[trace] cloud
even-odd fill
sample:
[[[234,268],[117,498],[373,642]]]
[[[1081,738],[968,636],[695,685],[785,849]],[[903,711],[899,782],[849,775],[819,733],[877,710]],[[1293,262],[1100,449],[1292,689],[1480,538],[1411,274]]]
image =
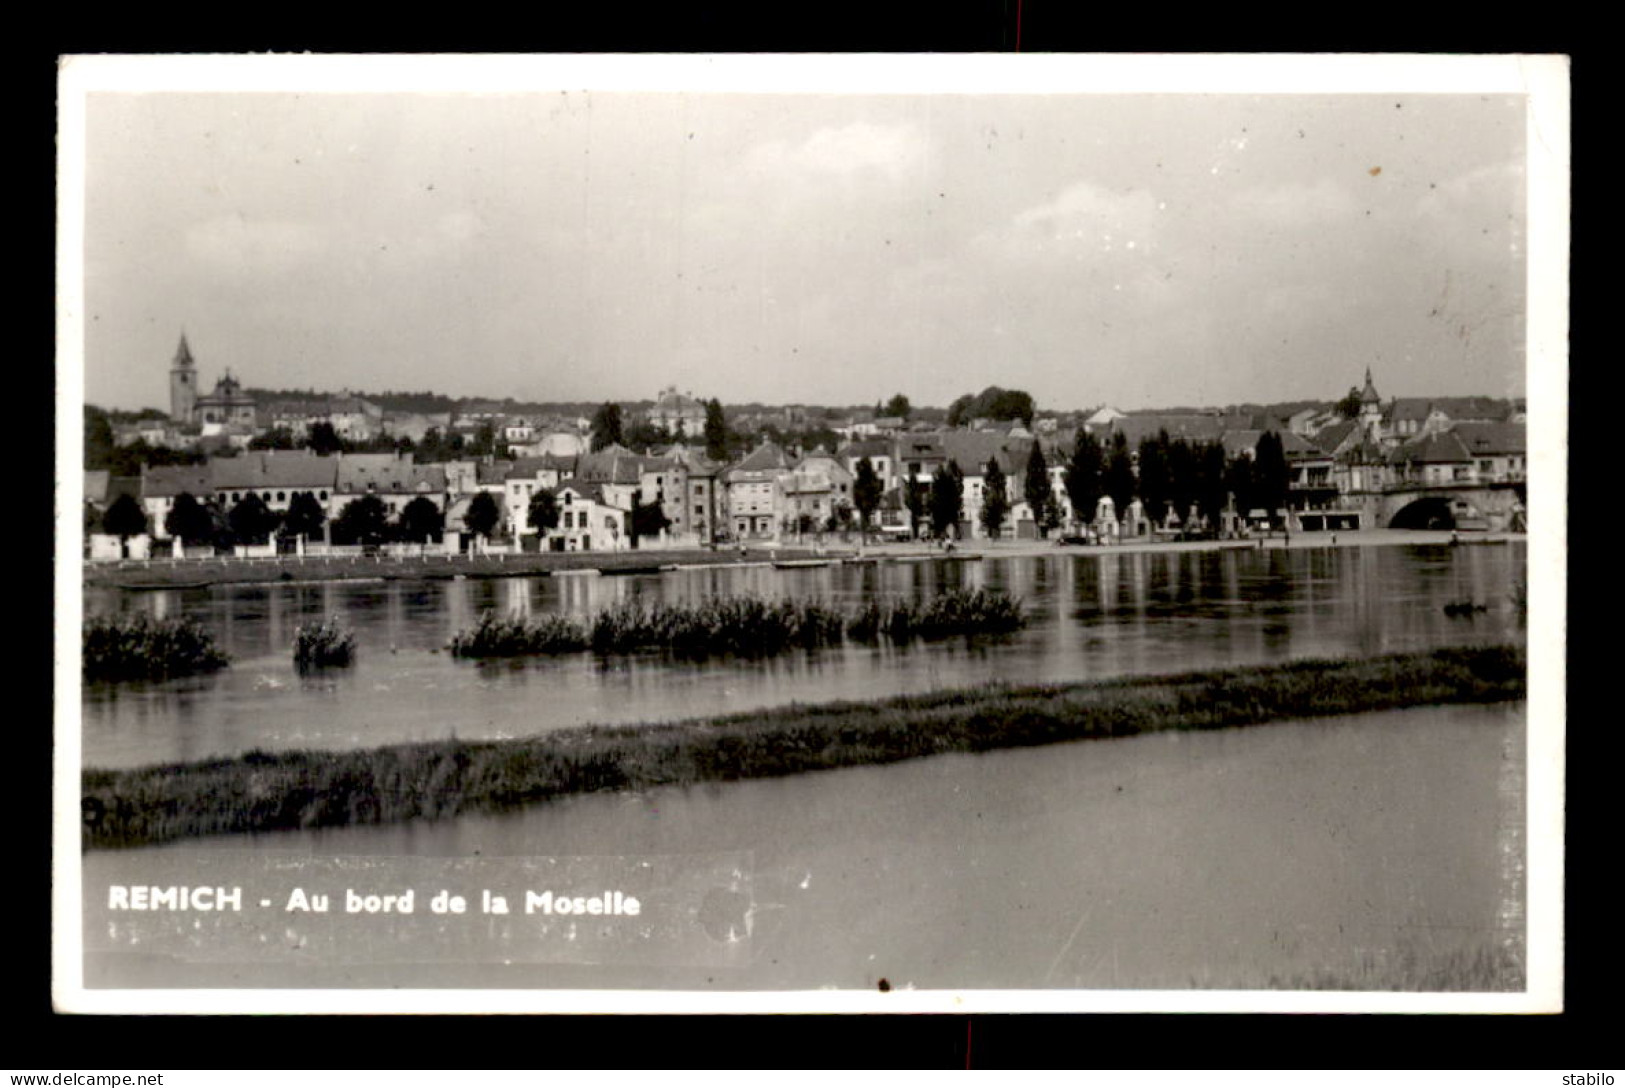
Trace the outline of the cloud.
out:
[[[1159,204],[1148,189],[1110,190],[1082,181],[1067,188],[1048,201],[1015,213],[1005,248],[1022,253],[1053,248],[1064,252],[1083,251],[1102,253],[1144,253],[1154,241]]]
[[[1266,225],[1289,227],[1332,223],[1352,215],[1359,209],[1353,195],[1342,186],[1329,180],[1322,180],[1314,184],[1290,184],[1251,188],[1240,191],[1231,200],[1231,208],[1235,213]]]
[[[257,275],[284,273],[304,266],[326,249],[321,234],[311,225],[289,221],[253,221],[239,214],[214,218],[195,225],[184,232],[186,254],[212,272]]]
[[[797,177],[809,179],[849,179],[868,174],[877,174],[893,180],[912,175],[925,160],[926,144],[921,134],[911,126],[857,122],[840,127],[819,129],[800,142],[776,140],[757,145],[746,154],[744,164],[747,173],[768,177]]]

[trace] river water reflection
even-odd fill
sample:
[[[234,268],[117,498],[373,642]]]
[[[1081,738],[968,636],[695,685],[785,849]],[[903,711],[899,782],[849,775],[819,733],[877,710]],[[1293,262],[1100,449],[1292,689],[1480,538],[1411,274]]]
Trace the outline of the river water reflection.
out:
[[[216,839],[131,852],[95,851],[84,858],[86,888],[151,878],[167,858],[198,880],[212,854],[254,851],[286,857],[433,866],[433,859],[663,858],[695,870],[717,855],[743,859],[739,929],[732,939],[702,936],[700,902],[652,892],[649,909],[685,916],[670,940],[636,955],[631,941],[608,944],[596,962],[553,947],[553,960],[516,963],[523,939],[483,948],[462,962],[430,962],[352,921],[289,916],[289,926],[346,925],[368,937],[346,956],[253,957],[253,963],[144,959],[88,926],[92,986],[237,986],[246,974],[260,986],[713,989],[899,989],[1189,989],[1519,990],[1524,980],[1524,705],[1434,707],[1198,733],[1168,733],[927,759],[772,779],[579,796],[500,815],[465,815],[450,820]],[[691,953],[687,965],[655,959],[677,948]],[[255,867],[243,862],[241,883],[256,887]],[[529,935],[537,920],[520,918],[514,926]]]
[[[1509,594],[1524,574],[1525,545],[1433,546],[1063,554],[1041,557],[848,565],[820,568],[720,567],[624,577],[570,576],[482,581],[395,581],[241,586],[140,593],[106,588],[86,591],[88,614],[138,610],[195,617],[213,632],[235,662],[220,674],[151,684],[86,685],[82,701],[83,762],[93,766],[124,766],[231,755],[254,748],[341,748],[443,738],[505,738],[583,724],[653,721],[836,698],[864,699],[951,686],[1062,681],[1327,655],[1362,654],[1523,637]],[[679,662],[654,653],[604,659],[582,655],[480,664],[453,659],[442,650],[454,632],[475,622],[481,612],[586,614],[631,594],[659,601],[696,601],[712,595],[814,596],[845,606],[879,594],[924,598],[950,587],[999,589],[1024,598],[1031,622],[1018,636],[895,647],[848,646],[757,661]],[[291,643],[296,626],[332,614],[358,633],[359,657],[353,669],[303,678],[292,668]],[[1443,605],[1465,599],[1488,606],[1470,618],[1446,616]]]

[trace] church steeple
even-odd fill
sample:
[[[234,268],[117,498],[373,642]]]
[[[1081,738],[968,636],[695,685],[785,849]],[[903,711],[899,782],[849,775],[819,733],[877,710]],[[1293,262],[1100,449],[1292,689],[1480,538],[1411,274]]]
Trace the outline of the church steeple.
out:
[[[1370,368],[1366,366],[1365,383],[1361,398],[1360,423],[1368,438],[1373,442],[1379,441],[1381,437],[1382,409],[1380,396],[1375,388]]]
[[[194,362],[186,336],[183,330],[170,370],[171,421],[178,423],[192,423],[197,396],[197,379]]]

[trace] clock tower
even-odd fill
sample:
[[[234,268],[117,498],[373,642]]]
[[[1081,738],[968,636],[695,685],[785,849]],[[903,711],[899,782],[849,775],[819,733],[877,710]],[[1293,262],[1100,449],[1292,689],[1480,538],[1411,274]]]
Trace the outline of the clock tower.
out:
[[[170,369],[170,383],[171,421],[178,423],[191,423],[197,396],[197,374],[184,331]]]

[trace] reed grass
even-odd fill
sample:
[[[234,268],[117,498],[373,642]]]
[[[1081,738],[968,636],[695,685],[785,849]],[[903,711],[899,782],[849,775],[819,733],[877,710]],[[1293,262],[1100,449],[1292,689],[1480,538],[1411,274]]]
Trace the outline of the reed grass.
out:
[[[231,759],[82,773],[87,847],[128,847],[196,836],[383,823],[501,810],[574,793],[775,776],[933,755],[1126,736],[1159,730],[1224,728],[1279,720],[1447,703],[1485,703],[1526,698],[1524,652],[1515,645],[1394,654],[1366,659],[1306,660],[1272,665],[1062,685],[970,688],[866,702],[836,702],[661,724],[585,727],[508,741],[437,741],[364,750],[253,752]]]
[[[190,619],[155,619],[144,613],[86,618],[82,628],[82,674],[87,681],[111,681],[170,678],[218,670],[229,665],[229,656],[216,647],[212,636],[197,621]]]
[[[997,592],[950,590],[922,603],[897,599],[871,600],[848,616],[846,634],[858,641],[875,642],[885,637],[900,642],[916,638],[933,640],[965,634],[1008,634],[1025,626],[1025,613],[1019,600]]]
[[[517,618],[502,619],[487,611],[482,614],[474,627],[455,633],[450,644],[451,653],[456,656],[471,658],[505,657],[578,652],[589,648],[586,629],[580,622],[565,616],[551,615],[528,621]]]
[[[501,619],[486,611],[475,626],[454,635],[450,650],[456,656],[476,658],[558,654],[589,650],[601,654],[623,654],[658,648],[682,657],[698,659],[714,656],[765,657],[795,649],[813,649],[840,644],[847,637],[859,641],[937,639],[959,635],[1010,633],[1026,623],[1021,601],[996,592],[951,590],[923,602],[872,601],[859,608],[844,611],[812,599],[767,600],[749,595],[712,598],[697,604],[650,603],[637,596],[613,604],[583,621],[553,614],[531,620]]]
[[[354,632],[345,628],[334,617],[309,626],[301,625],[296,630],[294,644],[294,664],[300,672],[321,668],[344,667],[354,663],[356,640]]]

